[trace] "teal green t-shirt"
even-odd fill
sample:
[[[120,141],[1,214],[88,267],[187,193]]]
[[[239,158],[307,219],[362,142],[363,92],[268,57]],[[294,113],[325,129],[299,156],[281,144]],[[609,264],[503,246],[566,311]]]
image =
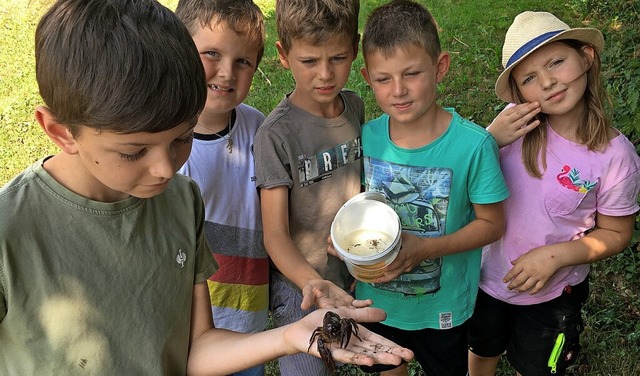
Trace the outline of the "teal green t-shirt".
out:
[[[414,149],[406,149],[396,146],[389,138],[389,118],[386,114],[364,125],[362,136],[364,163],[364,184],[367,191],[377,191],[383,193],[401,219],[403,230],[424,237],[435,237],[453,233],[466,225],[474,219],[473,204],[490,204],[500,202],[509,195],[499,164],[497,144],[491,135],[483,128],[461,117],[451,109],[447,109],[454,115],[446,132],[430,144]],[[406,330],[433,329],[448,329],[464,323],[473,313],[478,287],[481,256],[481,249],[477,249],[423,262],[412,271],[384,284],[357,283],[355,296],[359,299],[372,299],[375,307],[384,309],[388,314],[384,324]]]

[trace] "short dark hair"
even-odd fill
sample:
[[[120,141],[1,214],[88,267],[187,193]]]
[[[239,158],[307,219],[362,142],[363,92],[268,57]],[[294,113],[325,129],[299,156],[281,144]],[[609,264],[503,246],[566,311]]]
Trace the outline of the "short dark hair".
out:
[[[285,52],[290,51],[292,40],[303,40],[313,44],[321,43],[337,35],[347,36],[356,48],[359,39],[358,26],[358,21],[360,5],[359,0],[276,0],[276,22],[278,38]]]
[[[37,27],[35,41],[36,75],[41,96],[60,124],[65,124],[74,135],[80,125],[121,133],[154,132],[165,131],[187,121],[195,121],[206,100],[206,85],[203,67],[194,43],[186,28],[173,12],[154,0],[57,0],[41,19]]]
[[[398,47],[414,44],[424,48],[432,59],[436,61],[441,52],[441,47],[438,32],[437,22],[430,12],[423,6],[413,1],[401,0],[396,0],[377,8],[368,16],[363,35],[362,50],[365,61],[369,54],[379,51],[386,55],[391,54]]]

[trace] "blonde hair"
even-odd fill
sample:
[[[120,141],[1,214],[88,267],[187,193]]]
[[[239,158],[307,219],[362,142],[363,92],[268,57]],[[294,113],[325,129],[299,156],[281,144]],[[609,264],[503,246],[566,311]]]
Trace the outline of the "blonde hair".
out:
[[[264,53],[265,37],[264,17],[260,8],[251,0],[179,0],[175,13],[185,25],[192,36],[197,32],[198,28],[211,27],[222,22],[226,23],[228,27],[237,34],[247,38],[246,39],[252,46],[257,48],[256,70]]]
[[[583,96],[584,110],[576,134],[580,143],[586,145],[590,151],[602,151],[609,142],[608,133],[611,123],[605,108],[605,103],[610,110],[611,103],[604,87],[601,76],[601,63],[599,55],[594,48],[594,59],[587,73],[587,86]],[[536,117],[542,124],[524,136],[522,151],[522,158],[526,171],[533,177],[541,178],[547,167],[546,160],[547,130],[545,126],[547,119],[546,114],[539,113]],[[586,56],[581,47],[589,44],[574,40],[563,40],[558,41],[576,50],[582,57]],[[509,80],[510,90],[517,103],[524,103],[525,100],[517,87],[512,75]],[[541,163],[542,171],[538,168]]]

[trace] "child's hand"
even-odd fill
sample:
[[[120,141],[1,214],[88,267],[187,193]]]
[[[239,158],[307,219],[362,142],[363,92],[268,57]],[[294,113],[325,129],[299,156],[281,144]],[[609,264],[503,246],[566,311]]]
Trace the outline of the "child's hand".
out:
[[[540,124],[539,120],[530,121],[542,110],[538,102],[520,104],[505,108],[493,121],[487,128],[494,137],[499,147],[507,146],[516,140],[535,128]]]
[[[310,309],[314,304],[318,308],[332,309],[335,308],[344,308],[349,309],[367,307],[373,303],[370,299],[364,300],[357,300],[351,295],[333,283],[327,280],[318,279],[309,281],[302,290],[303,300],[301,306],[302,310]]]
[[[330,234],[329,237],[327,239],[328,244],[327,249],[327,253],[330,255],[337,257],[341,260],[343,260],[343,259],[337,251],[334,246]]]
[[[396,278],[403,273],[410,272],[424,260],[424,254],[419,253],[420,248],[424,247],[424,243],[427,238],[421,238],[403,231],[402,236],[402,246],[396,258],[386,267],[384,276],[376,279],[374,283],[383,283],[388,282]]]
[[[553,255],[553,247],[546,246],[533,249],[513,261],[512,260],[513,268],[503,277],[503,282],[508,284],[507,288],[510,290],[516,290],[519,292],[529,291],[530,296],[539,292],[560,267],[555,261],[559,259]]]
[[[394,343],[358,325],[358,335],[362,340],[352,335],[348,345],[343,350],[337,343],[332,343],[330,347],[332,356],[337,362],[371,366],[376,363],[397,365],[404,361],[410,361],[413,357],[413,352]],[[299,352],[306,352],[309,348],[309,353],[315,356],[320,357],[317,347],[317,339],[309,346],[314,330],[323,326],[323,320],[327,310],[316,310],[287,328],[284,337],[285,341],[294,347],[292,353]],[[351,318],[359,322],[376,322],[384,320],[386,316],[385,312],[379,309],[369,307],[354,309],[338,309],[333,311],[343,318]]]

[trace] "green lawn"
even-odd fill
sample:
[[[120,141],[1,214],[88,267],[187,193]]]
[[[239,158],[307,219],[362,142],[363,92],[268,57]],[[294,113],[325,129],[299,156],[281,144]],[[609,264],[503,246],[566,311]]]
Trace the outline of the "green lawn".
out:
[[[423,0],[439,22],[443,48],[451,52],[453,65],[439,89],[439,102],[444,106],[456,108],[460,114],[486,126],[504,105],[494,96],[493,85],[500,71],[500,50],[505,31],[515,15],[524,10],[545,10],[553,12],[572,26],[593,25],[604,31],[607,44],[603,58],[604,75],[615,106],[613,116],[617,125],[638,147],[640,131],[640,112],[637,107],[640,90],[640,34],[638,30],[640,2],[631,0],[616,0],[604,2],[589,0],[534,1],[466,0],[437,1]],[[40,15],[51,0],[0,0],[0,123],[0,185],[4,183],[34,161],[57,151],[33,119],[33,108],[41,102],[35,80],[33,53],[33,39],[35,26]],[[640,376],[640,258],[636,236],[631,247],[619,255],[595,265],[592,275],[592,296],[586,308],[586,329],[583,337],[584,353],[578,360],[578,365],[569,371],[573,375],[605,375]],[[263,60],[254,80],[247,103],[267,114],[293,85],[292,77],[280,65],[275,52],[274,0],[256,0],[267,16],[267,46]],[[360,55],[355,62],[347,87],[359,93],[364,98],[369,119],[380,114],[372,94],[358,72],[363,63]],[[372,8],[384,2],[379,0],[361,0],[361,26]],[[340,375],[360,375],[359,371],[351,367],[343,367]],[[160,0],[172,10],[178,0]],[[277,369],[273,362],[269,366],[269,376],[278,375]],[[512,375],[503,364],[498,374]]]

